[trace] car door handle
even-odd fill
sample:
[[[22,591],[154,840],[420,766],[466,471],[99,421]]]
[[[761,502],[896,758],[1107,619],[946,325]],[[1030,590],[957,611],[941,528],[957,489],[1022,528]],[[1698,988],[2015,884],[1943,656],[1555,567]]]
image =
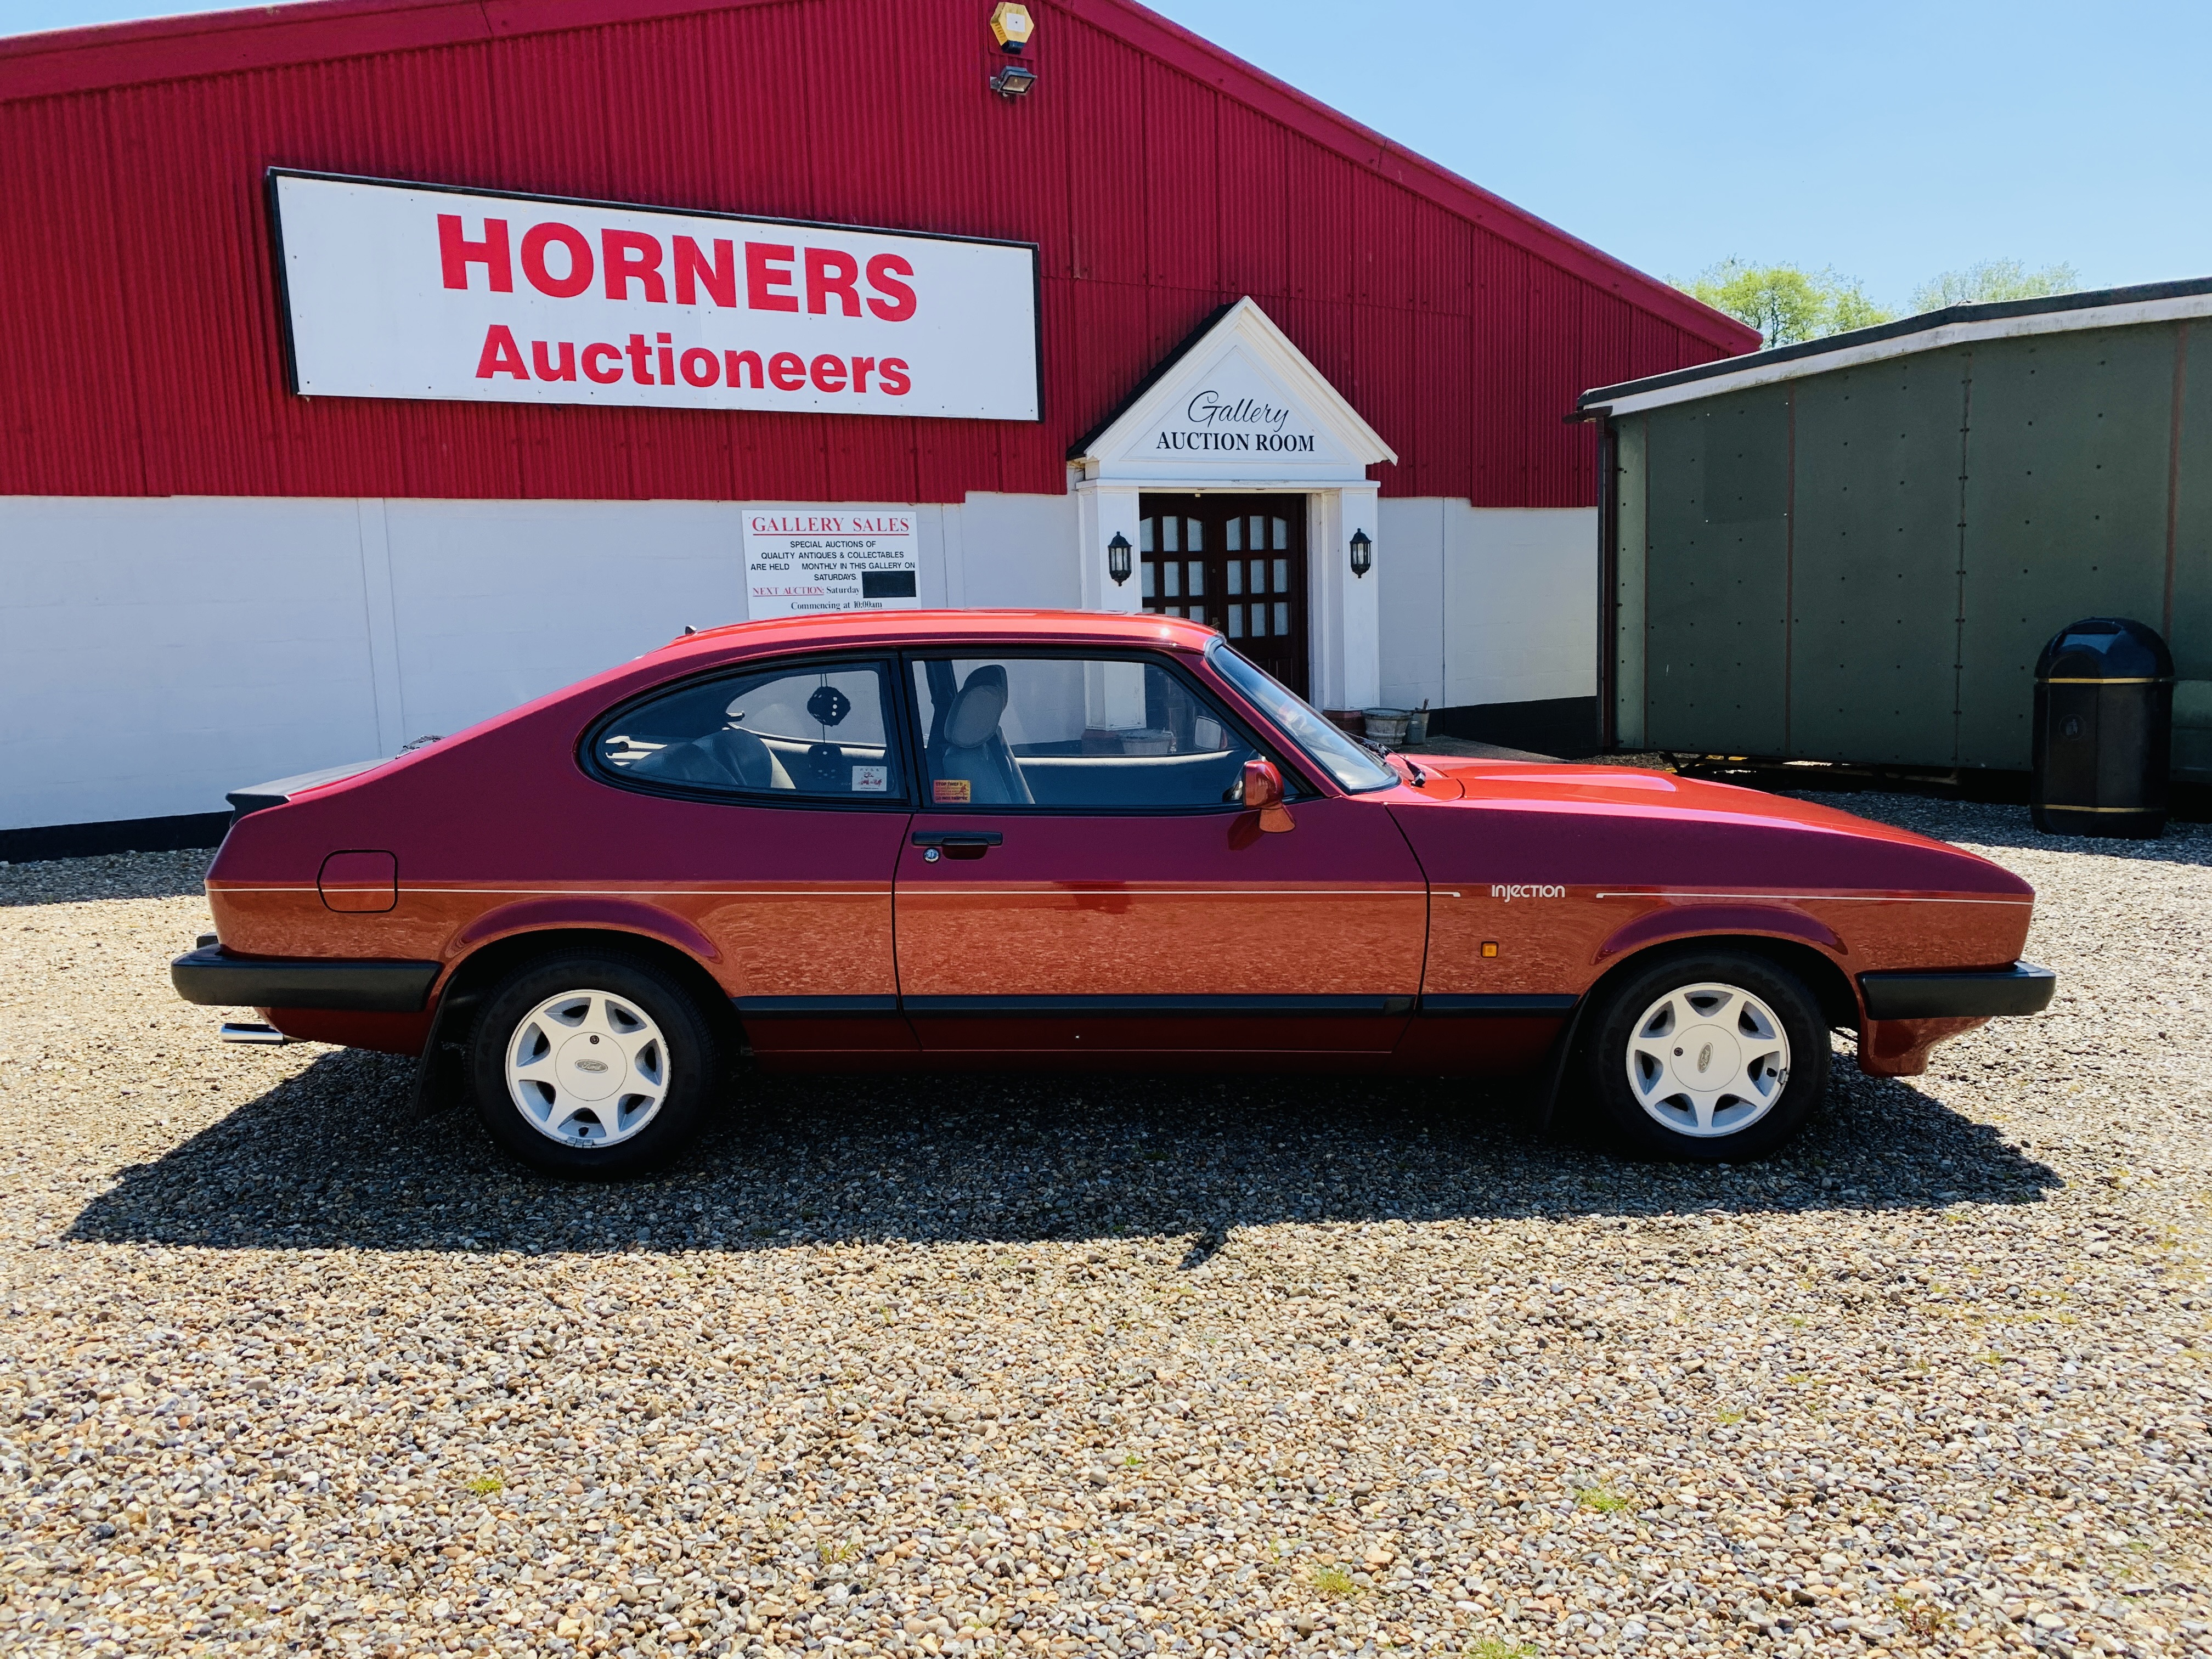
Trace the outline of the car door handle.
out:
[[[1002,833],[989,831],[916,831],[910,837],[912,844],[927,849],[926,857],[934,859],[941,848],[944,854],[955,859],[974,860],[981,858],[988,848],[1002,843]]]

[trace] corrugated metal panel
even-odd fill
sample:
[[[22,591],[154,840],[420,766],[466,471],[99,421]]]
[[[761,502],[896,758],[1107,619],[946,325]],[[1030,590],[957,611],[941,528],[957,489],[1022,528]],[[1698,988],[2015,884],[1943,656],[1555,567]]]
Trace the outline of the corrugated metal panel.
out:
[[[2161,624],[2174,653],[2178,677],[2188,679],[2212,679],[2212,328],[2197,321],[2179,326],[2176,344],[2182,356],[2183,398],[2175,457],[2176,495],[2172,553],[2172,604]],[[2212,769],[2212,733],[2189,739],[2191,767]]]
[[[1355,296],[1359,302],[1402,311],[1413,310],[1419,285],[1416,274],[1415,198],[1401,190],[1363,181],[1355,196],[1353,266]]]
[[[1964,410],[1966,353],[1937,351],[1792,382],[1792,459],[1789,723],[1782,753],[1834,760],[1948,766],[1954,763],[1959,538],[1957,468],[1942,464],[1959,453]]]
[[[714,94],[704,133],[682,138],[709,152],[717,189],[705,204],[720,210],[793,217],[817,217],[817,160],[810,105],[814,82],[801,7],[755,7],[683,20],[671,26],[676,39],[705,64]],[[863,158],[847,156],[847,167]]]
[[[1564,416],[1572,411],[1580,386],[1582,306],[1588,288],[1544,261],[1531,259],[1526,277],[1528,373],[1520,416],[1529,434],[1527,501],[1531,507],[1577,506],[1595,497],[1576,476],[1576,459],[1592,442],[1588,427],[1564,425]]]
[[[1353,353],[1356,368],[1352,383],[1344,388],[1355,406],[1401,459],[1397,465],[1381,464],[1370,471],[1386,495],[1417,495],[1417,431],[1421,423],[1415,331],[1407,325],[1407,312],[1380,306],[1363,305],[1353,308]]]
[[[988,491],[998,489],[999,468],[996,450],[997,423],[972,421],[927,420],[915,422],[919,498],[927,501],[959,501],[969,490]]]
[[[1223,290],[1227,296],[1278,296],[1288,293],[1291,225],[1288,155],[1291,138],[1284,129],[1231,100],[1219,100],[1219,220]]]
[[[1177,71],[1148,61],[1145,67],[1142,141],[1146,180],[1147,276],[1152,283],[1217,290],[1220,281],[1218,154],[1214,94]]]
[[[1471,191],[1460,194],[1413,158],[1370,146],[1365,161],[1317,114],[1115,7],[1040,10],[1036,92],[1017,104],[991,96],[981,0],[775,0],[642,20],[603,6],[589,27],[562,27],[511,7],[489,40],[478,27],[391,36],[398,50],[368,50],[357,29],[337,58],[0,103],[0,194],[15,208],[0,237],[11,281],[0,298],[0,492],[957,500],[969,489],[1059,490],[1065,449],[1215,305],[1251,293],[1401,450],[1390,493],[1463,494],[1485,505],[1587,502],[1592,492],[1588,434],[1558,422],[1580,389],[1712,356],[1656,290],[1617,300],[1620,271],[1561,237],[1557,266],[1527,252],[1549,233]],[[272,164],[663,204],[1021,238],[1042,247],[1046,418],[1036,426],[289,398],[285,392],[262,174]],[[113,278],[88,284],[42,250],[88,249]]]
[[[1528,256],[1522,251],[1487,233],[1478,233],[1475,246],[1475,307],[1472,370],[1476,388],[1474,485],[1469,499],[1477,507],[1517,507],[1534,504],[1527,479],[1532,434],[1526,416],[1525,399],[1528,368]]]
[[[24,493],[142,494],[147,491],[140,424],[142,404],[132,340],[143,325],[115,281],[87,279],[88,272],[115,272],[122,267],[115,217],[102,194],[82,188],[82,168],[103,167],[108,142],[103,96],[90,94],[0,107],[0,198],[8,204],[9,240],[22,240],[7,252],[8,279],[0,283],[0,487]],[[79,168],[53,165],[56,155],[80,158]],[[63,249],[78,251],[76,258],[54,257]]]
[[[1056,298],[1073,311],[1075,324],[1077,381],[1080,398],[1070,441],[1085,432],[1141,381],[1157,359],[1150,348],[1147,297],[1144,285],[1090,281],[1045,285],[1048,306]]]
[[[1785,736],[1784,708],[1788,520],[1784,518],[1787,389],[1768,387],[1698,405],[1695,417],[1655,422],[1650,430],[1646,632],[1647,743],[1656,748],[1754,754],[1781,753]]]
[[[2030,763],[2033,667],[2042,646],[2063,626],[2085,616],[2126,616],[2156,624],[2163,613],[2165,585],[2164,551],[2170,470],[2175,328],[2168,325],[2087,331],[1978,344],[1973,351],[1963,513],[1966,522],[1960,650],[1958,759],[1961,765],[2025,769]]]
[[[1419,413],[1419,430],[1391,440],[1404,460],[1396,471],[1411,481],[1407,493],[1424,497],[1470,497],[1474,489],[1474,391],[1476,371],[1472,317],[1457,315],[1431,315],[1422,320],[1414,361],[1415,407]]]
[[[1146,279],[1145,171],[1139,152],[1142,135],[1132,129],[1142,108],[1144,58],[1126,44],[1097,30],[1070,21],[1057,24],[1066,33],[1059,58],[1064,67],[1056,84],[1030,95],[1065,100],[1067,107],[1070,264],[1074,277],[1088,282],[1138,283]]]
[[[1293,141],[1290,151],[1291,198],[1295,210],[1290,248],[1290,297],[1346,306],[1355,301],[1356,204],[1361,183],[1384,189],[1360,178],[1348,161],[1310,142]]]

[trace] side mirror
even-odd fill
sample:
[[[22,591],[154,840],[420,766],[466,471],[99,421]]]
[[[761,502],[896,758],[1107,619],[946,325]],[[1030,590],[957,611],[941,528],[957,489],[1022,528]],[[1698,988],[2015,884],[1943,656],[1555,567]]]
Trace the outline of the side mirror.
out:
[[[1262,831],[1277,833],[1294,829],[1294,820],[1284,804],[1284,786],[1281,774],[1273,763],[1262,758],[1246,761],[1243,769],[1243,804],[1247,810],[1258,811]]]

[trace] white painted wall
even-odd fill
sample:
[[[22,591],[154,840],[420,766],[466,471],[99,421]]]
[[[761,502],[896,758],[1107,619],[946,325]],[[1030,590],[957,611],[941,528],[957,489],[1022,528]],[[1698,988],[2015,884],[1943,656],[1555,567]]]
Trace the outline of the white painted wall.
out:
[[[1382,500],[1373,578],[1381,581],[1382,693],[1386,706],[1455,707],[1593,696],[1595,690],[1597,530],[1595,509],[1475,509],[1462,499]]]
[[[742,515],[757,503],[185,498],[0,497],[0,830],[222,811],[228,788],[393,751],[408,738],[450,732],[660,645],[682,629],[743,618]],[[1595,684],[1595,514],[1486,511],[1435,500],[1375,503],[1382,695],[1390,703],[1447,705],[1590,695]],[[1079,607],[1084,601],[1077,496],[976,495],[960,506],[918,507],[920,599],[927,606]]]

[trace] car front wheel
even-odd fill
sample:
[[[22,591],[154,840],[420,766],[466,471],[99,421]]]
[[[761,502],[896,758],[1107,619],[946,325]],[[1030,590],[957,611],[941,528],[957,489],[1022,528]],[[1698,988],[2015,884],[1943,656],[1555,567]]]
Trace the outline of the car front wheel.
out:
[[[1754,1158],[1773,1152],[1798,1131],[1825,1090],[1829,1057],[1826,1028],[1815,998],[1796,976],[1773,963],[1745,952],[1675,954],[1629,975],[1608,991],[1587,1048],[1591,1083],[1613,1130],[1632,1148],[1645,1154],[1705,1162]]]
[[[539,959],[516,970],[488,998],[471,1056],[476,1105],[488,1132],[509,1154],[543,1171],[571,1176],[608,1177],[640,1172],[666,1162],[695,1136],[721,1071],[716,1035],[684,987],[651,962],[619,952],[593,951]]]

